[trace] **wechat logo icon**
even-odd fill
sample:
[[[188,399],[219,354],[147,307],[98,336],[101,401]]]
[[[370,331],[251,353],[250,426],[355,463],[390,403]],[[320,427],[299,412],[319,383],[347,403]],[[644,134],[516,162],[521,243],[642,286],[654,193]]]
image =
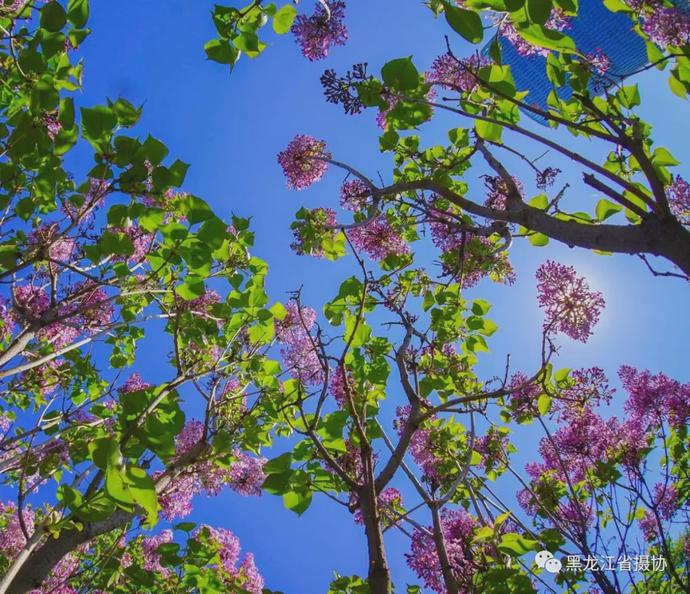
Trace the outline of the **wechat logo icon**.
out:
[[[540,568],[544,568],[548,573],[557,574],[562,568],[562,564],[560,560],[554,557],[552,553],[546,550],[542,550],[536,554],[534,563]]]

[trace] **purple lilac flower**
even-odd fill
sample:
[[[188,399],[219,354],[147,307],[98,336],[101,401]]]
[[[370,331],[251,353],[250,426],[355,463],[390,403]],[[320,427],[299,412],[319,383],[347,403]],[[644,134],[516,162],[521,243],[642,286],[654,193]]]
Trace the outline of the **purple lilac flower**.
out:
[[[344,46],[348,39],[348,32],[344,24],[345,10],[345,3],[340,0],[331,0],[327,2],[328,11],[322,3],[317,3],[315,11],[311,16],[300,15],[296,18],[291,30],[294,35],[303,55],[311,61],[323,60],[327,56],[332,46]]]
[[[586,342],[599,319],[601,309],[606,305],[601,293],[590,290],[589,285],[583,277],[578,277],[574,268],[551,261],[547,261],[539,267],[536,274],[539,306],[545,311],[544,328],[550,332],[561,332],[575,340]]]
[[[289,143],[286,149],[278,154],[278,162],[282,168],[289,188],[297,190],[305,189],[321,179],[327,170],[328,163],[320,158],[330,158],[330,153],[325,152],[325,142],[306,135],[299,134]]]

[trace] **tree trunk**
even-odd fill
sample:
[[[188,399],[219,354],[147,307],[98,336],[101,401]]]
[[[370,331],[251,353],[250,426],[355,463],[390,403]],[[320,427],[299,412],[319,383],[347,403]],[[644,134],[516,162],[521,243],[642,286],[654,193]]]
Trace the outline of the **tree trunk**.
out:
[[[79,546],[100,535],[123,526],[132,519],[133,514],[124,511],[118,510],[105,520],[85,524],[82,530],[72,529],[61,532],[57,539],[48,537],[47,541],[32,553],[27,560],[19,569],[13,579],[1,590],[0,594],[25,594],[35,589],[40,589],[42,583],[61,559]]]
[[[432,515],[434,540],[447,594],[459,594],[459,587],[453,573],[449,558],[447,553],[437,501],[432,503],[430,507]]]
[[[367,541],[369,562],[368,575],[368,581],[371,594],[391,594],[392,586],[389,568],[387,562],[380,523],[379,515],[376,503],[376,497],[373,485],[368,483],[359,491],[359,504],[364,523]]]

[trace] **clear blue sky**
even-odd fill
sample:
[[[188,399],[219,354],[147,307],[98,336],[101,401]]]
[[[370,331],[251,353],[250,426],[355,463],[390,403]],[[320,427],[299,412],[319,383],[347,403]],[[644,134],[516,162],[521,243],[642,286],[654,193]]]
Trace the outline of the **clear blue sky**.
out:
[[[348,275],[352,263],[347,259],[336,264],[293,255],[289,224],[299,206],[336,205],[340,175],[330,175],[326,181],[303,193],[289,192],[274,157],[296,133],[304,132],[327,140],[331,152],[373,174],[388,175],[387,158],[379,155],[373,112],[357,117],[345,116],[339,108],[324,102],[318,78],[327,66],[341,71],[356,62],[367,61],[375,72],[386,59],[412,54],[420,67],[426,67],[444,48],[445,23],[435,20],[419,0],[382,0],[350,3],[348,7],[349,46],[335,49],[325,62],[308,64],[289,37],[278,38],[257,61],[242,60],[232,75],[222,66],[206,61],[201,47],[214,33],[210,17],[211,3],[203,0],[142,0],[126,2],[92,2],[92,34],[81,49],[86,61],[83,102],[91,104],[122,96],[145,107],[140,128],[166,141],[174,157],[192,163],[185,188],[209,201],[222,217],[232,212],[252,217],[257,239],[255,254],[269,261],[269,290],[273,299],[284,299],[287,291],[304,285],[306,300],[317,306],[333,295],[340,281]],[[503,366],[505,354],[511,352],[515,368],[532,369],[538,362],[537,334],[542,323],[535,299],[534,270],[548,256],[576,266],[606,298],[608,304],[593,339],[585,346],[564,339],[560,362],[567,367],[601,365],[612,377],[620,364],[626,363],[665,372],[681,380],[689,380],[687,338],[690,333],[687,292],[681,281],[652,278],[641,263],[632,257],[600,257],[554,244],[543,250],[517,245],[513,260],[520,280],[511,289],[482,283],[472,293],[494,302],[493,318],[501,328],[491,341],[492,353],[482,366],[488,377]],[[343,574],[367,572],[364,537],[349,515],[324,498],[317,498],[302,519],[283,509],[280,498],[269,496],[249,500],[225,493],[215,499],[198,498],[192,519],[231,528],[241,539],[246,550],[253,551],[269,588],[290,593],[324,593],[334,569]],[[664,75],[651,73],[639,78],[646,106],[644,115],[654,123],[658,138],[682,161],[690,160],[688,105],[668,93]],[[414,580],[404,564],[405,539],[391,533],[387,545],[394,578],[399,587]],[[158,368],[159,380],[167,376],[159,363],[168,348],[153,341],[153,349],[145,349],[142,370]],[[593,194],[575,183],[568,203],[589,205]],[[448,118],[426,129],[424,138],[442,140]],[[535,445],[526,441],[519,445],[529,452]],[[470,50],[458,41],[459,53]]]

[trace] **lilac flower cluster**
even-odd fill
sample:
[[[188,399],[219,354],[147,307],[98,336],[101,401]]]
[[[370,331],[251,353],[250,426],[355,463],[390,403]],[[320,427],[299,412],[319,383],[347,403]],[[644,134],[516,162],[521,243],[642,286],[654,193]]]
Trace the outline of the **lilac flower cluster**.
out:
[[[287,314],[283,320],[276,321],[276,339],[282,344],[281,353],[284,362],[293,377],[306,384],[315,385],[323,381],[324,371],[315,344],[309,332],[315,324],[316,318],[316,313],[313,309],[299,305],[293,300],[286,305]]]
[[[572,384],[563,389],[553,407],[554,412],[563,412],[567,414],[572,411],[578,411],[588,407],[596,407],[604,403],[609,404],[615,391],[610,386],[603,370],[597,367],[574,370],[571,375]]]
[[[5,503],[0,500],[0,551],[5,557],[12,558],[22,550],[26,543],[26,539],[21,529],[16,503],[11,502]],[[23,520],[29,534],[32,534],[34,530],[34,513],[30,507],[25,507],[23,510]]]
[[[476,571],[476,567],[472,564],[471,543],[477,521],[463,509],[457,510],[442,510],[441,515],[441,526],[452,571],[455,578],[461,587],[460,592],[464,594],[474,591],[471,587],[472,577]],[[427,530],[415,529],[412,535],[410,553],[406,554],[407,564],[424,583],[425,587],[439,594],[446,592],[441,565],[432,533],[432,528],[428,526]]]
[[[250,594],[261,594],[264,587],[264,581],[255,564],[252,553],[246,553],[240,564],[241,545],[239,540],[231,531],[224,528],[215,528],[203,524],[194,534],[194,539],[209,541],[217,551],[222,567],[229,575],[237,580],[242,588]]]
[[[485,202],[485,206],[497,210],[506,210],[507,206],[509,190],[503,179],[497,176],[484,176],[485,184],[489,193]],[[520,195],[523,195],[523,184],[518,180],[513,177],[513,181]]]
[[[435,59],[430,68],[425,74],[425,78],[428,83],[442,86],[442,87],[460,92],[472,92],[478,83],[477,76],[478,69],[489,63],[488,59],[477,54],[465,59],[459,60],[449,53],[445,53]]]
[[[79,567],[79,560],[78,556],[72,553],[68,553],[57,563],[48,576],[41,585],[41,589],[32,590],[29,594],[77,594],[78,591],[68,585],[68,581],[74,574]]]
[[[60,231],[55,223],[50,225],[42,225],[33,231],[29,236],[27,242],[28,246],[44,251],[45,254],[50,260],[61,263],[69,262],[75,250],[75,240],[66,236],[61,236]],[[48,269],[55,270],[54,266],[51,262]]]
[[[358,212],[364,210],[372,205],[371,192],[366,184],[361,179],[352,179],[344,182],[341,188],[340,197],[340,203],[343,208],[354,212]]]
[[[440,484],[439,465],[441,464],[441,460],[433,444],[433,437],[430,429],[420,428],[413,433],[408,450],[415,461],[422,471],[424,480],[436,484]],[[396,408],[396,415],[395,426],[400,436],[404,432],[411,409],[409,405]]]
[[[586,55],[587,60],[596,73],[603,75],[607,73],[611,66],[611,62],[608,56],[599,48],[594,48],[596,49]]]
[[[11,336],[15,326],[15,317],[7,300],[1,297],[0,298],[0,340],[6,340]]]
[[[537,410],[537,400],[542,391],[538,384],[532,382],[523,372],[517,372],[512,376],[508,387],[510,391],[509,407],[511,411],[512,418],[517,421],[524,420],[534,417]]]
[[[651,502],[659,517],[651,510],[645,510],[643,516],[639,519],[638,523],[646,541],[651,542],[656,541],[660,532],[659,521],[671,520],[680,506],[679,498],[677,490],[674,485],[658,483],[654,487]]]
[[[396,510],[402,506],[402,495],[397,489],[390,487],[383,490],[377,497],[377,505],[382,524],[385,528],[394,524],[399,518]],[[360,508],[355,511],[354,518],[355,524],[364,525],[363,517]],[[351,498],[351,502],[355,499]]]
[[[373,259],[379,261],[383,260],[391,255],[401,256],[409,253],[409,247],[401,232],[390,223],[385,215],[380,215],[367,224],[350,230],[348,236],[354,248],[359,251],[363,252]]]
[[[631,422],[638,422],[645,430],[658,428],[663,420],[668,419],[671,425],[677,427],[683,427],[690,418],[690,382],[683,384],[661,373],[654,375],[647,370],[639,371],[630,366],[621,366],[619,374],[623,387],[630,394],[625,406],[626,411],[630,416]]]
[[[606,305],[601,293],[590,290],[589,285],[583,277],[579,277],[573,267],[564,265],[552,261],[548,261],[539,267],[536,274],[539,306],[544,309],[545,315],[544,327],[547,332],[560,332],[576,340],[586,342],[599,319],[601,309]]]
[[[323,60],[327,56],[332,46],[344,46],[348,39],[348,32],[344,23],[345,11],[345,3],[341,0],[327,0],[328,11],[322,3],[318,3],[314,12],[311,16],[301,15],[297,16],[291,30],[304,56],[311,61]]]
[[[277,159],[287,180],[287,184],[289,188],[297,190],[305,189],[321,179],[327,170],[328,165],[324,158],[330,158],[331,154],[325,151],[325,142],[306,135],[298,134],[288,145],[285,150],[279,153]]]
[[[662,6],[660,2],[654,2],[653,0],[648,3],[650,9],[644,13],[643,19],[642,28],[652,42],[665,49],[672,47],[681,47],[690,43],[690,17],[683,11],[676,7],[668,7]]]
[[[497,254],[495,245],[487,238],[467,231],[463,231],[462,224],[451,212],[435,210],[429,224],[433,243],[442,251],[443,270],[445,274],[458,278],[462,283],[463,287],[468,288],[475,286],[482,278],[488,276],[497,282],[511,284],[515,283],[515,274],[505,252]]]
[[[45,128],[47,134],[51,141],[53,142],[62,128],[55,113],[44,113],[41,118],[41,120]]]
[[[233,459],[229,467],[220,466],[210,459],[195,461],[187,471],[175,478],[171,484],[159,497],[162,516],[169,520],[189,515],[192,510],[192,500],[195,495],[204,492],[211,497],[217,495],[225,485],[230,486],[234,491],[243,496],[260,495],[265,476],[263,469],[266,459],[261,457],[253,457],[237,449],[233,449]],[[193,420],[186,423],[177,438],[175,459],[179,459],[201,443],[204,432],[204,425],[199,421]]]
[[[158,572],[164,575],[168,575],[170,570],[161,566],[161,557],[156,551],[161,545],[173,542],[173,534],[171,530],[167,529],[151,537],[142,539],[141,543],[143,563],[143,569],[148,572]]]
[[[670,209],[674,215],[683,225],[690,226],[690,184],[680,176],[675,176],[667,189],[667,195]]]
[[[534,45],[523,38],[518,32],[513,24],[510,20],[503,20],[499,26],[499,33],[512,43],[518,53],[523,56],[532,56],[537,55],[548,56],[551,50]],[[558,9],[552,9],[551,14],[545,25],[548,29],[555,31],[562,31],[566,29],[570,26],[569,19]]]

